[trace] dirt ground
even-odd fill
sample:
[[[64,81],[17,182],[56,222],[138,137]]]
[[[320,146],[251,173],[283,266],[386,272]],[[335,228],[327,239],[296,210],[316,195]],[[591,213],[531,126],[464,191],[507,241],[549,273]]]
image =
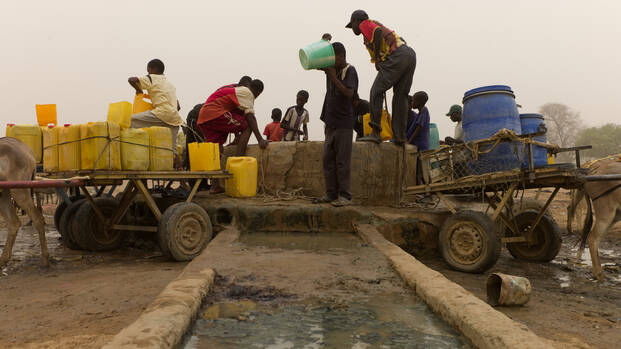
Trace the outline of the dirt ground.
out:
[[[560,253],[551,263],[542,264],[528,263],[516,260],[504,249],[499,262],[487,273],[480,275],[460,273],[449,269],[447,265],[437,254],[419,258],[427,265],[442,273],[451,280],[461,285],[481,299],[486,300],[485,284],[488,273],[497,271],[508,274],[526,277],[530,280],[532,287],[531,301],[525,307],[499,307],[498,309],[513,319],[523,323],[540,336],[560,341],[573,342],[577,340],[599,348],[610,348],[617,347],[621,341],[621,225],[619,222],[601,242],[600,253],[608,279],[605,283],[597,283],[592,277],[588,250],[586,250],[581,263],[575,265],[577,235],[568,235],[565,228],[567,219],[566,208],[569,201],[568,191],[562,190],[550,207],[551,213],[561,228],[563,243]],[[551,192],[541,192],[539,199],[545,201]],[[535,197],[535,192],[530,192],[524,197],[532,199]]]
[[[96,253],[69,250],[61,244],[58,232],[53,228],[52,217],[46,215],[47,231],[46,235],[51,258],[51,267],[47,269],[40,268],[40,251],[37,237],[32,227],[21,228],[14,249],[14,256],[0,277],[0,344],[0,348],[99,348],[110,338],[136,319],[142,311],[165,286],[180,273],[185,264],[168,262],[152,249],[125,248],[111,253]],[[6,239],[6,224],[0,221],[0,245],[3,249]]]
[[[40,269],[38,240],[30,227],[21,229],[14,251],[15,255],[0,276],[0,336],[0,347],[63,348],[98,348],[121,329],[133,321],[170,280],[177,276],[185,264],[165,261],[154,248],[148,246],[130,247],[111,253],[95,253],[68,250],[61,245],[58,234],[49,224],[47,238],[53,265],[48,269]],[[525,324],[535,332],[544,337],[567,342],[582,342],[600,348],[615,348],[621,340],[621,246],[621,225],[615,226],[602,242],[600,251],[608,278],[603,284],[592,280],[587,252],[582,264],[574,265],[576,236],[569,236],[565,230],[566,210],[569,196],[562,190],[550,208],[563,233],[563,246],[559,255],[552,263],[536,264],[517,261],[504,251],[498,263],[492,270],[529,278],[533,287],[531,302],[522,308],[497,308],[512,318]],[[325,293],[328,288],[314,283],[307,276],[332,266],[327,259],[306,264],[309,269],[270,271],[267,277],[275,280],[271,285],[310,297],[320,295],[337,299],[344,295]],[[486,275],[467,274],[451,271],[437,254],[419,257],[428,265],[441,272],[484,300]],[[327,284],[343,282],[337,287],[329,287],[330,290],[346,290],[353,287],[371,290],[375,287],[391,287],[394,281],[382,282],[378,286],[372,282],[382,276],[364,274],[344,279],[336,276],[324,280]],[[253,273],[247,272],[220,282],[227,284],[239,281],[250,285],[256,282],[243,277]],[[4,247],[6,232],[4,222],[0,222],[0,247]],[[270,253],[264,253],[265,263],[270,263]],[[544,200],[550,192],[544,192],[540,199]],[[246,251],[242,249],[235,253],[242,254]],[[45,217],[51,224],[51,216]]]

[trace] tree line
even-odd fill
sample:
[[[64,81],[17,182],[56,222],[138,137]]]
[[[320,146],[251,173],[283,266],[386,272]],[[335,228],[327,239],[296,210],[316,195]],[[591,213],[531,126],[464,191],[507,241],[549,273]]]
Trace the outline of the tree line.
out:
[[[539,113],[544,116],[547,129],[547,139],[549,143],[558,145],[563,148],[584,145],[592,145],[593,149],[581,152],[586,159],[595,159],[621,153],[621,125],[614,124],[612,123],[597,127],[586,127],[586,126],[579,112],[572,109],[566,105],[558,103],[547,103],[539,108]],[[561,153],[557,158],[557,162],[573,161],[573,152],[569,153]]]

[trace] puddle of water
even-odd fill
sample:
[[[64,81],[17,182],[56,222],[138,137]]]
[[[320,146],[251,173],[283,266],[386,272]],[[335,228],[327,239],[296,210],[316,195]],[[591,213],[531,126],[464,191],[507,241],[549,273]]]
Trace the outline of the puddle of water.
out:
[[[275,349],[290,348],[470,348],[458,334],[434,315],[427,306],[415,297],[406,295],[386,294],[363,301],[345,304],[336,304],[318,300],[308,300],[296,303],[267,303],[251,304],[246,301],[242,304],[221,303],[207,307],[194,325],[192,335],[185,345],[184,349],[223,348],[271,348]],[[236,309],[220,316],[214,316],[214,307]]]
[[[343,250],[349,250],[359,248],[363,242],[354,235],[350,233],[314,233],[310,234],[306,233],[293,233],[271,232],[267,233],[261,232],[245,233],[240,236],[239,242],[250,247],[264,247],[274,249],[316,251]]]

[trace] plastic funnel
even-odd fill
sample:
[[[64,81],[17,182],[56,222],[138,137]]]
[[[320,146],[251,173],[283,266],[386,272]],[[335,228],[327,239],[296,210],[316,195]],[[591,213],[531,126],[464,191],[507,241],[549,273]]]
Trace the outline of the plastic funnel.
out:
[[[329,67],[335,64],[335,54],[332,45],[329,41],[323,39],[299,50],[299,57],[302,67],[306,70],[324,68]]]

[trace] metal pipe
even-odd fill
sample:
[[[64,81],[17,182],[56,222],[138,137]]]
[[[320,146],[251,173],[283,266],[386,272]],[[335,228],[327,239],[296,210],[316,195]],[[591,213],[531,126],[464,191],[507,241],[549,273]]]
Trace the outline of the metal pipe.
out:
[[[83,185],[84,181],[80,179],[60,179],[58,180],[42,180],[20,181],[0,181],[0,188],[5,189],[30,188],[41,188],[64,187],[73,187]]]
[[[584,176],[584,180],[589,182],[600,181],[608,181],[621,180],[621,174],[610,174],[608,175],[590,175]]]

